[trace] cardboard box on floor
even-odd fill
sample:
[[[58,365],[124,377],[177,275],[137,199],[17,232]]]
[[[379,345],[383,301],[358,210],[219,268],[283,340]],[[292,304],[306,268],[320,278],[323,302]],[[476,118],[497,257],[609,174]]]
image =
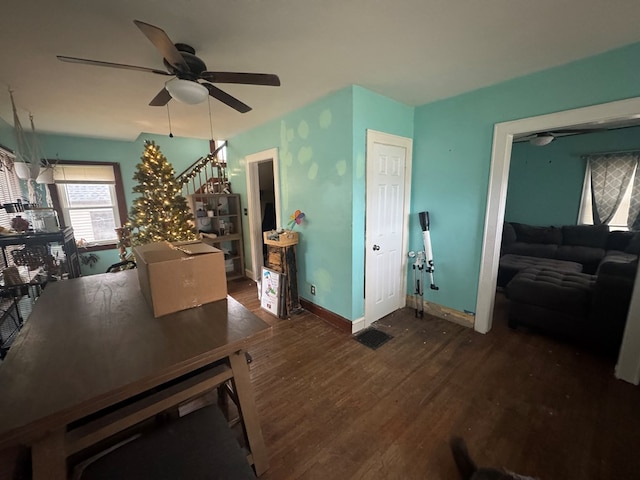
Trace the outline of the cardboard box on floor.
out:
[[[227,297],[227,288],[224,255],[222,251],[201,242],[158,242],[135,247],[133,251],[136,260],[140,287],[143,295],[152,309],[155,317],[199,306],[203,304],[223,299]]]

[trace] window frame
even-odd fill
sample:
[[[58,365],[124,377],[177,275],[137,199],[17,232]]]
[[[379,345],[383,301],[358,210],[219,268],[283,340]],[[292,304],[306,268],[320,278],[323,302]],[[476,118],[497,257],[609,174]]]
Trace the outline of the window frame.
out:
[[[587,162],[580,201],[577,225],[594,225],[593,220],[593,216],[591,190],[591,168]],[[630,206],[630,201],[633,187],[636,175],[640,175],[640,164],[637,164],[633,172],[622,202],[612,217],[612,221],[619,215],[622,209],[626,209],[624,217],[626,221],[628,215]],[[629,227],[625,224],[610,223],[606,224],[612,229],[624,231],[629,231]]]
[[[52,164],[58,165],[81,166],[110,166],[113,170],[115,182],[114,186],[117,208],[121,223],[127,222],[128,216],[120,165],[118,162],[92,161],[70,160],[48,160]],[[54,209],[57,211],[60,223],[63,227],[67,227],[65,219],[61,200],[58,191],[57,184],[49,184],[48,187]],[[84,249],[87,251],[93,251],[110,250],[118,247],[115,241],[111,243],[95,244],[90,244]]]

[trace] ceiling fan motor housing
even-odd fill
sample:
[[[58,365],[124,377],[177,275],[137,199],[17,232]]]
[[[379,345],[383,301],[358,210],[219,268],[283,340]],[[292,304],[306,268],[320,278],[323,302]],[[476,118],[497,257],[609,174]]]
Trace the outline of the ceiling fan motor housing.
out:
[[[200,58],[195,55],[195,50],[188,45],[177,43],[176,47],[185,61],[189,69],[189,72],[182,71],[170,64],[167,60],[163,58],[163,62],[169,72],[175,75],[179,78],[189,80],[197,80],[202,72],[206,71],[206,65]]]

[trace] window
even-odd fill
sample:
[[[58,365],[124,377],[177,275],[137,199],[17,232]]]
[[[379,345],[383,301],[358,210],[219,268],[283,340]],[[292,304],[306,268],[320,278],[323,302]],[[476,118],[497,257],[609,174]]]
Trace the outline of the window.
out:
[[[580,207],[579,224],[596,224],[595,218],[599,218],[601,223],[608,224],[612,230],[628,230],[632,227],[638,215],[638,200],[640,180],[640,173],[638,169],[638,151],[618,154],[591,155],[583,157],[587,160],[587,164]],[[598,193],[594,196],[592,188],[595,184]],[[594,203],[599,211],[594,215]],[[592,169],[596,167],[596,175]]]
[[[13,162],[13,155],[0,147],[0,204],[13,203],[18,199],[23,198],[18,177],[15,174],[11,166]],[[7,228],[11,228],[11,220],[14,215],[9,215],[5,209],[0,209],[0,226]]]
[[[79,162],[75,163],[59,162],[54,169],[55,188],[54,204],[61,214],[65,225],[72,226],[76,240],[83,239],[91,245],[111,245],[117,242],[116,228],[121,226],[126,220],[126,212],[119,165],[114,163],[87,163]]]

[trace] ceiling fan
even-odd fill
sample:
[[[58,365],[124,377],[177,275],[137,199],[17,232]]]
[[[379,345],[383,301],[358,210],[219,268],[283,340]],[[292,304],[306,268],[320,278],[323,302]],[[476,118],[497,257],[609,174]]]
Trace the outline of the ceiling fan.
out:
[[[211,83],[223,83],[274,86],[280,86],[280,80],[276,74],[207,71],[205,63],[195,55],[195,49],[186,44],[178,43],[174,44],[163,29],[138,20],[134,20],[135,24],[159,51],[163,56],[164,65],[168,71],[152,68],[57,55],[59,61],[141,71],[160,75],[176,77],[165,83],[165,87],[150,101],[149,106],[164,106],[173,98],[184,103],[193,104],[200,103],[210,96],[222,102],[241,113],[245,113],[251,110],[249,106],[215,86]]]
[[[535,133],[530,135],[526,135],[513,140],[516,142],[528,142],[535,146],[544,146],[549,144],[556,138],[566,136],[598,132],[605,130],[601,128],[597,128],[593,129],[569,129]]]

